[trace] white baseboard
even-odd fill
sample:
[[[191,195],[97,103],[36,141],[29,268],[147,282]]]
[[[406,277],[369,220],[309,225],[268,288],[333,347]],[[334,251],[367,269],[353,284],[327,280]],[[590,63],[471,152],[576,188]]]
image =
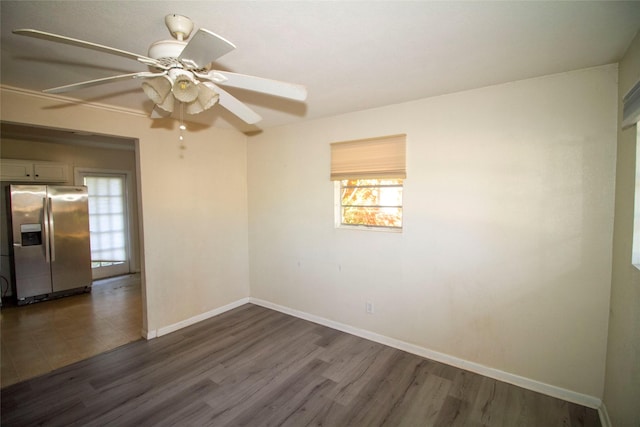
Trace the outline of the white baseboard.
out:
[[[248,302],[268,308],[325,326],[392,347],[436,361],[466,370],[533,391],[591,408],[600,410],[603,406],[601,399],[562,388],[503,371],[432,350],[389,337],[317,316],[283,306],[267,301],[251,297]],[[611,426],[603,423],[603,427]]]
[[[605,406],[601,399],[503,371],[402,341],[379,334],[280,305],[264,300],[252,297],[248,297],[173,324],[153,330],[142,330],[142,336],[146,339],[151,339],[162,336],[210,318],[248,303],[255,304],[357,336],[426,358],[518,386],[537,392],[598,410],[599,416],[603,427],[611,427],[611,423]]]
[[[162,336],[213,317],[248,303],[250,299],[247,297],[218,308],[200,314],[173,324],[159,328],[156,330],[142,331],[143,335],[146,339],[151,339]]]
[[[602,403],[598,409],[598,412],[601,424],[602,427],[612,427],[612,424],[610,419],[604,402],[602,402]]]
[[[157,337],[157,330],[154,330],[148,331],[144,329],[141,330],[141,335],[144,339],[148,340],[153,339]]]

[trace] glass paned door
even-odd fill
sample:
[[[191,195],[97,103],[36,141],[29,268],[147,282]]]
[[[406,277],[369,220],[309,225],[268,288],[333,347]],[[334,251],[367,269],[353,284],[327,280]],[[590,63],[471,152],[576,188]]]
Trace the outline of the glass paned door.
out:
[[[85,174],[82,179],[88,189],[92,271],[94,279],[107,277],[129,273],[127,204],[126,189],[126,175],[110,174],[101,175]]]

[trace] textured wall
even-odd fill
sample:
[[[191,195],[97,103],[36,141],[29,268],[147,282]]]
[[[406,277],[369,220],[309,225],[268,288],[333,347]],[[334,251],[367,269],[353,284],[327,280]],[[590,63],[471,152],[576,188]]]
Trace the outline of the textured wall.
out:
[[[526,80],[268,130],[248,140],[250,273],[251,296],[297,310],[598,399],[603,392],[611,270],[617,102],[617,66],[607,66]],[[334,229],[334,186],[329,180],[329,143],[399,133],[407,133],[407,174],[403,234]],[[365,314],[365,300],[374,302],[375,314]]]
[[[618,136],[616,180],[615,221],[611,306],[604,401],[613,426],[620,427],[640,425],[640,340],[640,271],[631,264],[634,220],[634,197],[636,181],[636,144],[637,126],[624,131],[619,130]],[[638,34],[619,65],[619,88],[620,118],[622,113],[622,98],[627,92],[640,78],[640,36]]]
[[[138,139],[136,150],[138,197],[140,201],[142,260],[145,308],[145,328],[152,336],[157,330],[203,314],[249,296],[247,225],[246,154],[246,137],[238,131],[199,127],[185,134],[187,148],[181,160],[180,155],[177,124],[171,121],[164,123],[152,122],[143,114],[92,105],[65,104],[55,98],[4,88],[1,93],[2,120],[13,122],[92,132]]]

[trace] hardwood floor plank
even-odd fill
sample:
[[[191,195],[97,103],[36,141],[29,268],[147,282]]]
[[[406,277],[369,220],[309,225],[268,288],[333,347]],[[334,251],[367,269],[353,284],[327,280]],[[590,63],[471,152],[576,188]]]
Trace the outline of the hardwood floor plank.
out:
[[[333,343],[336,340],[345,335],[343,332],[333,329],[322,327],[318,327],[317,332],[320,336],[320,337],[315,344],[321,347],[327,347]]]
[[[287,379],[271,389],[270,393],[264,395],[248,407],[237,417],[231,420],[228,424],[242,426],[251,425],[254,420],[259,420],[266,425],[280,425],[306,404],[308,405],[316,396],[326,390],[334,387],[336,383],[320,375],[330,366],[326,362],[315,359]]]
[[[389,426],[403,426],[432,425],[437,418],[439,411],[442,406],[451,386],[451,381],[432,375],[427,373],[423,366],[417,373],[413,381],[410,385],[405,394],[397,403],[386,420],[382,425]]]
[[[209,357],[223,357],[231,351],[236,352],[246,351],[249,345],[247,341],[233,345],[244,337],[242,331],[248,331],[255,335],[257,331],[251,331],[247,328],[247,324],[234,322],[227,328],[221,329],[214,327],[210,333],[218,334],[218,339],[214,344],[206,339],[206,331],[191,331],[190,335],[177,333],[170,345],[161,347],[155,346],[154,352],[144,352],[136,357],[121,358],[115,363],[110,363],[110,369],[105,371],[100,375],[94,377],[91,382],[93,386],[98,388],[117,380],[131,372],[136,371],[139,375],[143,376],[147,370],[154,370],[158,363],[164,364],[176,359],[180,359],[187,353],[206,351]],[[257,319],[263,327],[272,327],[277,330],[277,322],[282,323],[288,320],[272,316],[268,313],[260,313]],[[265,319],[270,315],[271,319]]]
[[[347,340],[343,340],[343,345],[333,349],[328,348],[322,354],[321,359],[327,361],[330,365],[324,375],[325,376],[336,381],[344,381],[346,376],[351,375],[354,370],[360,365],[364,363],[368,364],[364,359],[374,356],[384,349],[385,346],[374,342],[355,337],[349,335]]]
[[[46,410],[35,411],[30,408],[20,407],[19,410],[7,413],[3,410],[2,417],[2,425],[6,427],[18,426],[21,427],[34,425],[67,426],[70,424],[63,419],[66,414],[75,413],[84,409],[84,406],[79,399],[73,399],[69,400],[60,400],[56,402],[50,402],[45,406]]]
[[[460,369],[454,367],[443,363],[427,359],[428,361],[428,370],[431,374],[453,381],[457,376],[460,371]]]
[[[163,419],[158,421],[154,427],[173,427],[177,426],[194,427],[198,427],[210,425],[203,421],[207,418],[208,414],[211,414],[214,410],[207,404],[198,400],[196,400],[186,405],[182,410],[177,411]]]
[[[156,425],[161,426],[450,426],[478,427],[483,426],[567,426],[596,427],[600,425],[596,411],[536,393],[261,307],[248,304],[152,341],[138,341],[36,378],[0,389],[0,421],[3,426],[39,425],[126,426]]]
[[[472,409],[473,413],[472,418],[477,419],[483,424],[494,426],[507,426],[504,414],[504,410],[507,404],[509,386],[493,379],[487,378],[483,378],[476,399],[475,404]]]
[[[585,407],[574,403],[568,403],[569,408],[568,409],[569,413],[570,425],[578,427],[593,426],[600,425],[599,416],[598,411],[594,409]]]
[[[467,401],[449,395],[445,399],[434,424],[435,427],[468,427],[485,426],[480,420],[474,420],[468,415],[471,411],[471,404]]]
[[[224,425],[251,407],[265,396],[270,394],[272,389],[296,374],[316,360],[320,350],[314,346],[302,346],[296,353],[292,354],[269,367],[258,368],[242,373],[240,377],[235,377],[229,381],[222,381],[223,385],[220,393],[204,400],[217,412],[207,419],[217,425]]]
[[[329,372],[333,375],[333,378],[326,373],[324,375],[337,381],[336,394],[332,399],[342,405],[348,405],[359,395],[362,390],[387,364],[389,360],[393,355],[395,350],[388,347],[383,347],[367,354],[366,357],[356,358],[361,362],[351,367],[351,372],[342,370],[342,377],[337,377],[333,371]]]
[[[125,411],[121,411],[117,417],[109,416],[96,419],[94,425],[99,426],[105,425],[130,426],[137,426],[146,425],[153,426],[157,425],[170,415],[177,413],[185,415],[190,411],[190,405],[196,402],[200,402],[200,398],[216,391],[220,387],[209,379],[204,378],[191,385],[176,392],[154,393],[159,398],[156,400],[147,400],[144,405],[133,406]]]
[[[45,393],[38,393],[31,387],[25,387],[22,391],[22,397],[15,397],[10,395],[5,397],[5,393],[2,393],[2,415],[0,416],[3,426],[5,421],[5,414],[33,421],[25,424],[35,423],[31,417],[36,415],[31,409],[35,407],[40,408],[50,408],[53,413],[58,405],[65,407],[69,405],[75,409],[69,413],[82,412],[82,406],[75,406],[82,403],[82,397],[93,394],[92,388],[86,384],[80,384],[76,387],[62,387],[56,391]],[[23,399],[29,399],[29,405],[23,405]]]
[[[164,374],[162,379],[158,377],[141,379],[147,384],[152,385],[150,389],[129,399],[124,403],[106,412],[102,411],[101,415],[97,418],[98,424],[103,424],[107,423],[120,424],[125,420],[129,420],[130,414],[145,413],[152,413],[160,408],[165,409],[167,400],[173,401],[188,395],[193,400],[194,396],[189,390],[196,389],[202,387],[195,395],[197,400],[202,399],[205,395],[205,391],[211,391],[219,386],[207,377],[209,371],[217,365],[216,360],[206,360],[195,365],[194,369],[190,369],[180,372],[185,367],[166,367],[173,375]],[[126,391],[128,384],[123,383],[118,387],[112,387],[92,398],[92,401],[84,401],[88,412],[81,417],[89,416],[96,407],[100,410],[104,401],[109,401],[123,389]]]
[[[345,417],[343,425],[384,425],[405,396],[407,391],[420,373],[421,364],[425,360],[404,352],[399,351],[391,357],[387,363],[369,383],[363,390],[361,395],[354,401]]]

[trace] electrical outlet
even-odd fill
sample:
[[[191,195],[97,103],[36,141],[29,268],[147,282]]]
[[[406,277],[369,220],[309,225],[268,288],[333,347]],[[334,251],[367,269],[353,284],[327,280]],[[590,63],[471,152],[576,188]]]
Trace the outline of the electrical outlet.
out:
[[[374,305],[372,301],[366,301],[366,307],[365,305],[366,313],[371,314],[375,313],[374,312]]]

